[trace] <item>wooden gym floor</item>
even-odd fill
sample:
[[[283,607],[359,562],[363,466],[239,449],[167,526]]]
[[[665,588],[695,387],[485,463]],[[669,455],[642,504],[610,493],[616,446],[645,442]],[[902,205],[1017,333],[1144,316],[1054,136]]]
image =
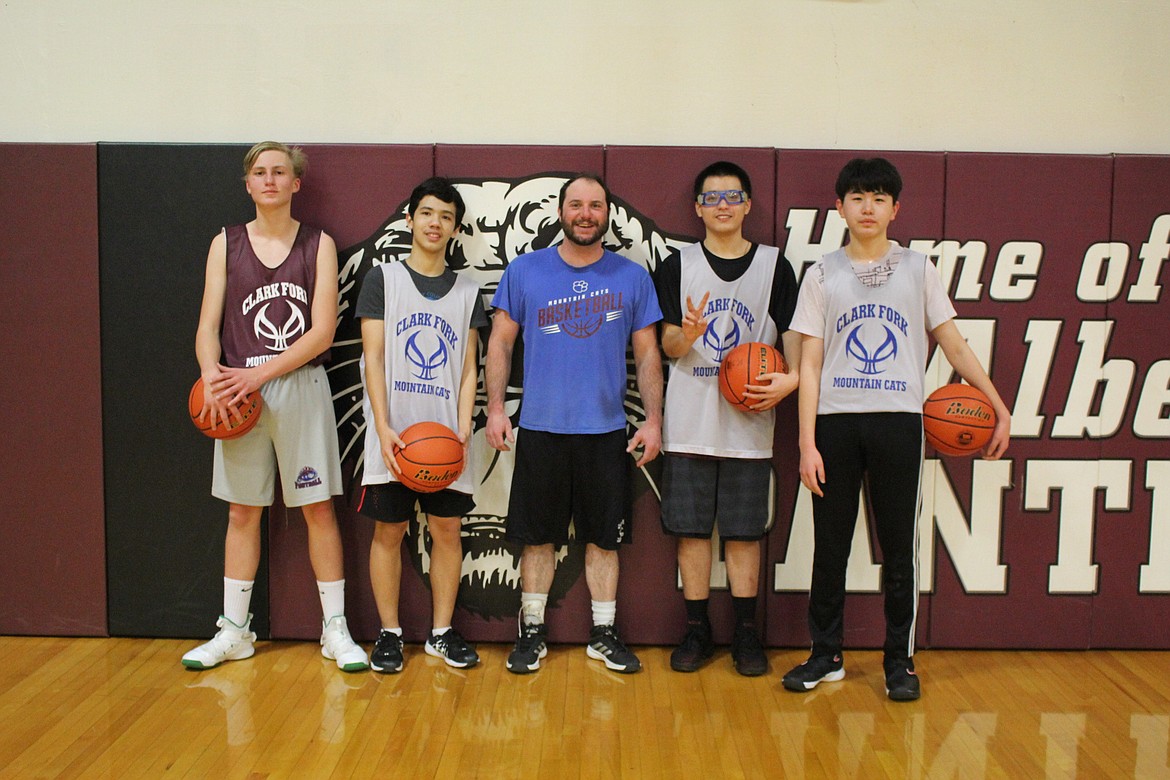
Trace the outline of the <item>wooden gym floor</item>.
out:
[[[925,692],[921,701],[900,705],[885,700],[879,652],[857,650],[846,655],[847,678],[803,695],[784,691],[779,676],[805,654],[792,649],[770,650],[771,674],[752,680],[735,675],[725,650],[697,674],[669,671],[669,648],[637,647],[645,668],[638,675],[620,676],[587,659],[581,646],[553,646],[539,673],[517,677],[504,670],[507,645],[480,645],[481,666],[455,671],[409,644],[405,669],[399,675],[343,674],[310,643],[260,642],[256,657],[203,672],[185,671],[178,660],[195,642],[173,640],[0,637],[0,777],[366,778],[417,777],[559,778],[563,777],[1144,778],[1170,777],[1170,652],[925,651],[916,657]]]

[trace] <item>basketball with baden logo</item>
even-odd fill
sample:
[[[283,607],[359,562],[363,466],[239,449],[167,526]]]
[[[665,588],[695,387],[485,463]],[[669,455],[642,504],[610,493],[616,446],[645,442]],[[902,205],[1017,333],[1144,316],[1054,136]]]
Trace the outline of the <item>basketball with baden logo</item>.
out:
[[[438,422],[420,422],[410,426],[398,435],[406,446],[393,448],[395,460],[401,471],[396,477],[406,486],[418,492],[436,492],[449,486],[458,478],[464,468],[464,446],[454,431]]]
[[[996,414],[987,395],[971,385],[956,383],[942,386],[928,396],[923,409],[923,425],[928,442],[941,454],[956,456],[970,456],[982,450],[991,439],[997,420]]]
[[[787,373],[788,367],[782,355],[774,346],[760,342],[748,342],[733,348],[724,359],[720,367],[719,380],[720,392],[727,401],[741,411],[756,412],[749,407],[759,401],[746,399],[746,384],[759,384],[758,378],[763,373]]]
[[[221,420],[212,426],[210,413],[207,419],[199,420],[204,401],[204,384],[201,376],[193,386],[189,394],[189,412],[192,422],[199,431],[212,438],[227,440],[237,438],[244,435],[254,427],[260,418],[263,404],[259,392],[250,393],[235,407],[242,419],[238,420],[230,412],[226,424]]]

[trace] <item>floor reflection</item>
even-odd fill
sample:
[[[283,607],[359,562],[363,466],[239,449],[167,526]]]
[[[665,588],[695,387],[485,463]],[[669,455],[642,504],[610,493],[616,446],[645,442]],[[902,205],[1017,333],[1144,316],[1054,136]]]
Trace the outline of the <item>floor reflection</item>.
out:
[[[201,712],[220,722],[219,745],[251,749],[227,753],[226,764],[246,754],[261,767],[277,743],[272,735],[303,716],[311,719],[298,731],[340,756],[367,743],[376,745],[371,762],[380,770],[410,758],[424,775],[443,766],[457,775],[470,766],[508,776],[538,772],[602,775],[710,776],[768,774],[789,777],[1035,778],[1170,778],[1170,683],[1157,690],[1117,676],[1128,667],[1148,682],[1155,673],[1116,654],[1066,654],[1052,659],[1057,676],[1042,677],[1023,653],[928,653],[921,661],[924,696],[919,702],[892,703],[884,695],[879,652],[853,654],[845,681],[823,684],[805,695],[784,691],[776,674],[754,679],[738,677],[721,658],[696,674],[675,674],[668,669],[669,648],[643,648],[645,671],[635,675],[619,675],[586,658],[579,647],[554,647],[538,673],[516,676],[503,670],[508,647],[487,645],[479,668],[456,669],[421,653],[410,654],[401,675],[347,674],[305,648],[291,653],[287,646],[198,674],[171,672],[187,691],[181,698],[184,711]],[[777,652],[772,667],[788,669],[789,653]]]
[[[229,746],[239,746],[248,744],[253,740],[256,731],[252,705],[252,692],[257,674],[256,665],[242,662],[221,665],[209,670],[196,673],[190,672],[186,675],[189,679],[185,687],[189,689],[210,689],[216,693],[218,706],[223,712],[226,741]]]

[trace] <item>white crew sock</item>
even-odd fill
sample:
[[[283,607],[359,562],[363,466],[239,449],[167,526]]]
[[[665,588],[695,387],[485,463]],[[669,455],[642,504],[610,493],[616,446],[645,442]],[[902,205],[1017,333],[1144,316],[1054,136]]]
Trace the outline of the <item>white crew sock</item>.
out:
[[[593,600],[591,602],[593,622],[594,626],[610,625],[614,624],[616,616],[616,601],[608,601],[604,602]]]
[[[248,622],[250,603],[254,585],[254,581],[242,581],[224,577],[223,616],[239,627],[244,627]]]
[[[317,582],[324,620],[327,624],[332,618],[345,615],[344,594],[345,579],[331,582]]]
[[[432,629],[432,637],[438,637],[444,634],[453,627],[449,625],[444,627],[436,627]]]

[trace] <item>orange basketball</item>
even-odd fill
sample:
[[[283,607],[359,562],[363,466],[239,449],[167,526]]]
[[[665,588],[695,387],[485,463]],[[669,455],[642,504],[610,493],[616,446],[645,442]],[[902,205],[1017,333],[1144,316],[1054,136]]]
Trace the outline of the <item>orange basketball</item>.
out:
[[[749,407],[759,401],[746,399],[746,384],[758,384],[759,375],[766,373],[786,373],[788,369],[782,354],[773,346],[760,342],[750,342],[739,345],[731,350],[721,364],[719,376],[719,388],[724,398],[735,407],[742,411],[755,412]]]
[[[939,453],[955,456],[973,455],[983,449],[991,438],[997,421],[995,412],[987,396],[981,391],[971,386],[957,383],[942,386],[929,395],[923,408],[923,423],[927,440]]]
[[[393,448],[396,462],[401,471],[398,478],[404,485],[418,492],[429,493],[444,489],[458,478],[464,468],[464,447],[455,432],[438,422],[420,422],[410,426],[398,434],[406,446]]]
[[[193,386],[189,394],[189,412],[192,422],[200,432],[212,438],[221,439],[233,439],[244,435],[255,426],[262,412],[262,400],[259,392],[250,393],[236,407],[243,419],[239,421],[229,413],[227,425],[221,420],[212,426],[209,414],[208,419],[201,421],[200,416],[204,401],[204,385],[201,376]]]

